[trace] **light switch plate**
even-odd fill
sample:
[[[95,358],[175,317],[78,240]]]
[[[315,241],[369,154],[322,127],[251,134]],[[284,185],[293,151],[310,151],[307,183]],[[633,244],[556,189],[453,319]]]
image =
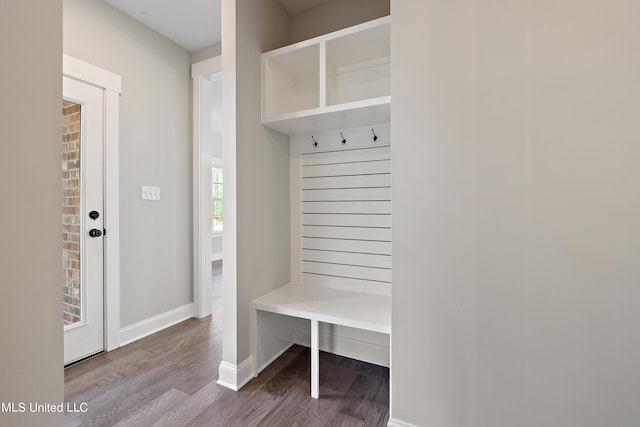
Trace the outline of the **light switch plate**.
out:
[[[144,200],[151,200],[156,201],[160,200],[160,187],[145,186],[141,186],[141,199]]]

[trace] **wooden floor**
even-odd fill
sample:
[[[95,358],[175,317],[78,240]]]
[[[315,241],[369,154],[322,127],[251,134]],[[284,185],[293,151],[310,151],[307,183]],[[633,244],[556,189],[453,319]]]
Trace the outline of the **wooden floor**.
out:
[[[214,281],[214,315],[206,319],[191,319],[114,351],[99,356],[65,370],[65,400],[78,408],[86,401],[88,412],[65,413],[65,426],[346,426],[385,426],[388,420],[389,392],[389,369],[326,353],[320,353],[320,400],[310,398],[310,357],[308,348],[295,345],[237,393],[215,384],[222,353],[220,323],[221,303],[216,294]]]

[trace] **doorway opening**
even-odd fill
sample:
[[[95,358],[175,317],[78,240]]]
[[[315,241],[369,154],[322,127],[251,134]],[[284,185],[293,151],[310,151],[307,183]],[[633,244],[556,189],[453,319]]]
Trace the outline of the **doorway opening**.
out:
[[[214,313],[214,322],[218,323],[217,328],[221,325],[223,269],[224,255],[224,220],[223,193],[224,183],[222,137],[222,78],[220,57],[215,57],[192,65],[193,88],[194,134],[194,279],[194,304],[196,317],[202,318]]]

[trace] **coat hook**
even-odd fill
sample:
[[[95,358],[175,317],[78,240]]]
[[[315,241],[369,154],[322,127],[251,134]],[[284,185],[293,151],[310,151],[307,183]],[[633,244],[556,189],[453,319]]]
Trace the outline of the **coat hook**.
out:
[[[313,146],[316,147],[317,147],[318,143],[315,139],[314,136],[311,136],[311,138],[313,141]]]
[[[344,144],[347,142],[342,133],[342,131],[340,134],[342,139],[341,141],[343,145]]]
[[[372,129],[373,136],[373,140],[376,141],[377,141],[378,138],[374,131],[374,129]]]

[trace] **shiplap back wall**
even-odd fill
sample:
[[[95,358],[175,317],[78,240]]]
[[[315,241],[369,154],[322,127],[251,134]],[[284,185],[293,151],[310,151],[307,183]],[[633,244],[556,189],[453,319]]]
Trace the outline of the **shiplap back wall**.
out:
[[[299,243],[299,273],[303,284],[325,286],[390,295],[391,289],[391,150],[388,125],[373,126],[378,139],[374,141],[371,127],[343,130],[342,134],[347,141],[342,145],[340,131],[335,131],[313,136],[319,144],[315,148],[310,136],[295,138],[297,160],[298,176],[297,201],[292,200],[292,204],[297,204],[299,212],[291,216],[299,218],[298,230],[292,230]]]

